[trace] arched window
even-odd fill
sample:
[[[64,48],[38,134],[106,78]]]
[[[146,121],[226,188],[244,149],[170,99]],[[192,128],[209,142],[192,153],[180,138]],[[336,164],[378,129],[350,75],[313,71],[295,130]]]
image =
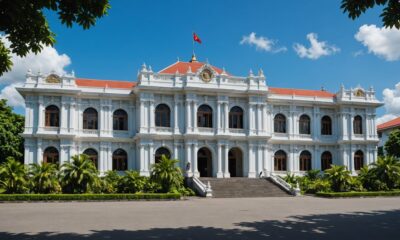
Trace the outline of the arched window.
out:
[[[235,106],[236,107],[232,107],[229,113],[229,128],[243,129],[243,111],[241,107]]]
[[[353,128],[354,134],[362,134],[363,130],[362,132],[362,117],[358,115],[354,117],[353,124]]]
[[[332,121],[330,117],[328,116],[324,116],[323,118],[322,116],[321,123],[321,134],[324,135],[332,135]]]
[[[97,111],[93,108],[87,108],[83,113],[83,129],[98,129],[98,115]]]
[[[112,169],[118,171],[123,171],[127,170],[128,157],[126,151],[122,149],[118,149],[114,151],[112,157]]]
[[[286,169],[287,156],[286,153],[282,150],[280,150],[276,152],[274,156],[274,170],[277,171],[286,171],[287,167]]]
[[[127,112],[121,109],[117,109],[119,110],[114,111],[113,116],[113,130],[122,130],[120,131],[128,130],[128,117]]]
[[[171,154],[169,150],[168,149],[164,147],[161,147],[157,149],[155,153],[155,163],[157,163],[161,160],[162,156],[163,155],[169,159],[171,158]]]
[[[311,154],[310,152],[305,150],[301,152],[299,160],[300,162],[300,171],[307,171],[311,170]]]
[[[282,114],[277,114],[274,118],[274,132],[279,133],[286,133],[286,117]]]
[[[359,150],[355,152],[354,157],[354,169],[358,171],[359,169],[360,171],[364,164],[364,155],[362,151],[360,150]]]
[[[302,134],[309,134],[311,133],[310,128],[310,118],[309,116],[304,114],[305,115],[301,115],[299,121],[299,133]]]
[[[165,104],[160,104],[156,107],[155,112],[155,126],[160,127],[170,127],[170,116],[171,112],[169,107]]]
[[[332,154],[328,151],[326,151],[322,153],[321,158],[321,170],[323,171],[327,169],[331,168],[332,162]]]
[[[97,151],[91,148],[86,149],[83,153],[89,157],[89,159],[91,159],[97,169],[98,167],[98,155]]]
[[[47,147],[44,152],[43,155],[43,161],[44,163],[59,164],[59,154],[58,150],[54,147]]]
[[[48,127],[59,127],[59,119],[60,112],[58,107],[53,105],[49,105],[51,106],[46,107],[45,112],[45,126]]]
[[[212,116],[213,112],[210,106],[203,104],[198,108],[197,115],[197,126],[200,127],[208,128],[212,128],[213,126]]]

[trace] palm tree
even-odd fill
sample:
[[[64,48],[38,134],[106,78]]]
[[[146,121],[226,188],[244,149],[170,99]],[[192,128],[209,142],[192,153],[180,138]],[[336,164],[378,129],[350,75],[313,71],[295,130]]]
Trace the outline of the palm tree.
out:
[[[87,192],[89,186],[93,184],[97,180],[98,176],[98,172],[93,162],[88,156],[84,154],[79,154],[81,155],[76,155],[71,158],[73,162],[68,162],[63,164],[61,168],[61,177],[63,185],[63,191],[70,193],[83,193]]]
[[[370,171],[376,176],[376,178],[380,180],[386,184],[388,189],[393,189],[399,185],[400,183],[400,161],[396,158],[392,156],[386,156],[384,157],[379,157],[377,161],[371,164],[372,167]]]
[[[331,183],[332,190],[336,192],[345,191],[350,181],[351,175],[350,176],[350,171],[346,170],[345,166],[331,165],[330,169],[325,170],[325,175],[326,177]]]
[[[320,170],[316,169],[312,169],[312,170],[307,171],[305,175],[305,177],[312,181],[313,181],[320,177]]]
[[[8,157],[6,162],[2,163],[0,167],[0,192],[11,193],[23,193],[27,191],[26,182],[27,184],[27,177],[25,165],[17,161],[12,157]]]
[[[60,185],[58,181],[57,175],[58,171],[58,166],[54,164],[44,163],[41,165],[35,163],[30,165],[30,169],[29,173],[32,186],[32,190],[36,193],[50,193],[59,192],[60,190]]]
[[[175,165],[180,161],[177,160],[169,159],[164,155],[162,155],[162,157],[160,161],[152,166],[151,177],[151,179],[160,184],[163,192],[169,192],[174,189],[177,189],[181,187],[183,183],[183,178],[182,173],[180,168]]]

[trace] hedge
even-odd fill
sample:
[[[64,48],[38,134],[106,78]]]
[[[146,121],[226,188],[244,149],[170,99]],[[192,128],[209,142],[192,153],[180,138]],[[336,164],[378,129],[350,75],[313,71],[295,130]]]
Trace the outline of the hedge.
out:
[[[134,194],[0,194],[0,202],[3,201],[95,201],[118,200],[176,200],[181,198],[181,195],[178,193],[138,193]]]
[[[400,190],[396,190],[394,191],[380,191],[360,192],[320,192],[316,193],[316,196],[320,197],[333,198],[355,197],[368,197],[387,196],[400,196]]]

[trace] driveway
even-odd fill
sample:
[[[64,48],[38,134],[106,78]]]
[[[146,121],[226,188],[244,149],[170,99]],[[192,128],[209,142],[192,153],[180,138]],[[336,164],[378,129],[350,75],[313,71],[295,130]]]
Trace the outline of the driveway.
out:
[[[330,199],[307,197],[277,197],[273,198],[204,199],[196,198],[182,201],[98,202],[64,202],[42,203],[0,203],[0,239],[67,239],[71,240],[82,239],[218,239],[337,239],[400,239],[400,197],[386,198]]]

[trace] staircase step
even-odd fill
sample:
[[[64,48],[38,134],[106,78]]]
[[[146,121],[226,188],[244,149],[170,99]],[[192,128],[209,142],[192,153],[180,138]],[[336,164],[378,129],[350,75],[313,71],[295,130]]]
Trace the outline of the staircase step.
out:
[[[236,177],[234,178],[200,178],[201,181],[206,184],[210,181],[211,188],[213,192],[213,197],[215,198],[254,197],[275,197],[292,196],[283,190],[272,182],[271,180],[263,178],[250,178]]]

